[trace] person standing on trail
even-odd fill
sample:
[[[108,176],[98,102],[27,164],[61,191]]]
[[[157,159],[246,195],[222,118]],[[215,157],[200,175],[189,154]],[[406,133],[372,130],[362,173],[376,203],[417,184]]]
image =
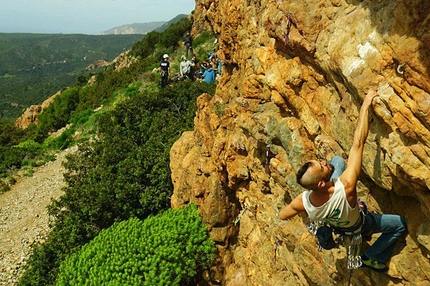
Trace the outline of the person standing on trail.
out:
[[[192,37],[189,31],[187,31],[183,38],[185,47],[186,48],[185,57],[188,58],[189,52],[190,50],[190,55],[193,55],[192,38]]]
[[[169,56],[166,53],[165,55],[164,53],[162,62],[160,63],[161,73],[161,87],[163,88],[167,87],[170,70]]]
[[[376,91],[369,90],[361,107],[352,145],[349,155],[346,169],[341,165],[344,165],[343,158],[336,156],[332,162],[312,160],[304,164],[297,173],[296,178],[298,183],[307,190],[300,194],[280,210],[279,219],[287,220],[302,212],[306,212],[311,221],[322,221],[335,229],[348,233],[347,231],[360,231],[364,235],[370,235],[374,233],[382,233],[375,243],[366,250],[360,261],[359,265],[371,268],[376,271],[386,271],[388,268],[385,263],[390,258],[396,242],[408,229],[403,218],[397,215],[360,212],[357,191],[357,182],[361,170],[364,145],[369,131],[368,116],[373,99],[378,95]]]

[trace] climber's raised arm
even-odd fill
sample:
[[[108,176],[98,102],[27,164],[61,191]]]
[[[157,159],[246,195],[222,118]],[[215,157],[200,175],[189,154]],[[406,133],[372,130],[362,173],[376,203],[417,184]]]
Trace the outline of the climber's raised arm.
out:
[[[364,147],[365,142],[367,138],[369,130],[369,109],[372,104],[374,97],[378,95],[376,91],[370,90],[367,94],[364,100],[360,110],[359,117],[356,129],[354,135],[352,146],[349,153],[347,167],[339,178],[345,186],[345,190],[347,197],[348,201],[353,208],[356,203],[357,199],[356,184],[361,171],[362,163],[362,159]]]

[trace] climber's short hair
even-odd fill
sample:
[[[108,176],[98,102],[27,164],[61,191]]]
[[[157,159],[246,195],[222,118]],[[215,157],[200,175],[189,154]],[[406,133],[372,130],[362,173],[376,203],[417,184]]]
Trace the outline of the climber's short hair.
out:
[[[303,177],[303,176],[311,165],[311,162],[306,162],[306,163],[302,165],[300,169],[298,171],[296,175],[296,179],[297,183],[303,186],[301,181]]]

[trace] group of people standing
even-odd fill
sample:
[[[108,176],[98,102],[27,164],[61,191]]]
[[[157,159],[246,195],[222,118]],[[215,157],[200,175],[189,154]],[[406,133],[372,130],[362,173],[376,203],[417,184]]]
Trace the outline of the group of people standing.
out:
[[[176,73],[173,77],[169,77],[171,73],[170,70],[169,54],[164,54],[160,64],[161,74],[161,86],[162,88],[166,87],[169,82],[176,82],[182,80],[192,80],[199,79],[203,80],[208,84],[215,80],[217,76],[221,74],[222,66],[221,60],[217,57],[215,53],[207,52],[208,59],[201,62],[198,61],[195,54],[193,53],[192,40],[191,34],[188,31],[183,38],[185,47],[185,54],[181,55],[181,61],[179,67],[179,73]],[[191,58],[187,57],[191,54]]]

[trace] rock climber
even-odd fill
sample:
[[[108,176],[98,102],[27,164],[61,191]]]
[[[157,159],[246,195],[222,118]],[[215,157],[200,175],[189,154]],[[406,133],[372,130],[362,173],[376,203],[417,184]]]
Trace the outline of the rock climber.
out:
[[[368,213],[363,216],[359,210],[357,190],[357,182],[361,170],[364,145],[369,131],[369,110],[374,98],[378,95],[376,91],[370,90],[365,97],[360,110],[357,126],[355,130],[353,142],[349,155],[346,169],[342,166],[344,163],[341,157],[335,156],[331,162],[312,160],[304,164],[297,173],[296,178],[298,183],[307,190],[300,194],[280,210],[279,219],[287,220],[302,212],[306,212],[311,221],[323,221],[334,227],[345,229],[361,229],[362,235],[370,235],[374,233],[382,233],[376,241],[365,252],[361,257],[362,265],[376,271],[387,271],[386,261],[390,258],[396,242],[407,230],[406,222],[400,215]]]

